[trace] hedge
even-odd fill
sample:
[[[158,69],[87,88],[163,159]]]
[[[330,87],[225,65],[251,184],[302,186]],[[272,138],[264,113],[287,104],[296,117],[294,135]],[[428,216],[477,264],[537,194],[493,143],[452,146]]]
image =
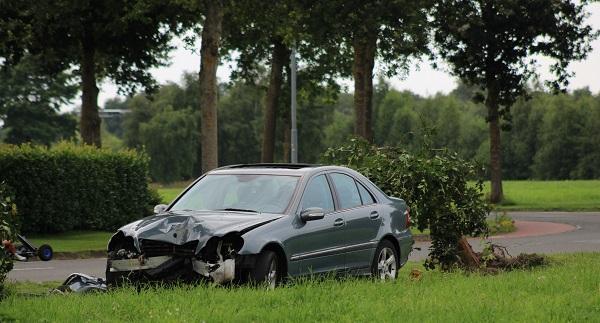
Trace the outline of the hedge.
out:
[[[11,145],[0,145],[0,179],[13,188],[15,195],[15,202],[19,211],[19,219],[21,231],[27,233],[43,233],[62,232],[75,229],[92,230],[114,230],[120,226],[131,221],[151,214],[151,205],[158,203],[157,196],[148,187],[148,157],[131,150],[125,150],[117,152],[69,143],[60,143],[50,148],[30,145],[15,146]]]

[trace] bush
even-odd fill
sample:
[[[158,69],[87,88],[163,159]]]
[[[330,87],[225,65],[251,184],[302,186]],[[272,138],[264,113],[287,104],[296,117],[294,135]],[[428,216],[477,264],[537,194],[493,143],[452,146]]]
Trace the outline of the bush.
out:
[[[471,186],[468,181],[476,176],[479,169],[473,165],[459,158],[457,154],[442,150],[426,150],[419,155],[408,154],[399,148],[391,147],[378,148],[358,139],[352,139],[348,145],[326,151],[322,159],[323,163],[347,166],[360,172],[374,182],[388,195],[403,198],[411,208],[411,216],[416,227],[422,231],[429,228],[432,241],[426,267],[432,268],[439,264],[444,270],[458,262],[458,240],[463,236],[472,236],[487,235],[486,217],[490,209],[483,199],[483,186],[481,181]]]
[[[14,226],[16,214],[16,208],[12,201],[13,201],[12,194],[10,194],[10,190],[5,183],[0,182],[0,240],[14,240]],[[12,257],[4,251],[4,246],[2,245],[0,249],[0,301],[4,296],[5,292],[4,287],[4,281],[8,272],[13,268]]]
[[[27,145],[19,146],[6,145],[0,146],[0,178],[14,189],[16,196],[15,202],[19,210],[22,231],[31,233],[62,232],[75,229],[92,230],[113,230],[122,225],[151,213],[151,204],[157,202],[148,188],[148,157],[130,150],[114,152],[89,146],[83,146],[66,143],[61,143],[51,148]]]

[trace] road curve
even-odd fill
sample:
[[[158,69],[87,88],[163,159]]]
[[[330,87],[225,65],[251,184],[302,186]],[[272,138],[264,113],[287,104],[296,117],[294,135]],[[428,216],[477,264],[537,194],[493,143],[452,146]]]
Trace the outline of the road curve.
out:
[[[508,214],[516,221],[539,222],[563,224],[570,225],[562,228],[566,232],[540,235],[539,230],[525,237],[519,230],[512,234],[496,237],[492,240],[496,244],[506,246],[509,252],[513,255],[523,252],[530,253],[557,253],[591,251],[600,252],[600,212],[512,212]],[[15,262],[15,268],[8,274],[8,279],[12,281],[62,281],[71,273],[78,272],[100,277],[104,277],[106,258],[96,258],[94,259],[64,260],[21,262]],[[426,258],[429,246],[429,242],[417,242],[416,246],[422,250],[414,250],[409,259],[414,260],[422,260]],[[481,249],[479,241],[471,238],[471,243],[475,249]],[[529,223],[529,230],[536,229],[535,223]],[[556,229],[562,225],[552,226]]]
[[[578,252],[600,252],[600,212],[509,212],[508,214],[518,223],[526,223],[526,228],[522,227],[513,233],[491,238],[494,244],[505,246],[511,255],[516,255],[520,253],[545,253],[543,254]],[[409,259],[414,260],[424,260],[428,254],[429,242],[417,242],[415,246],[422,250],[414,250]],[[481,250],[480,239],[468,239],[475,250]]]

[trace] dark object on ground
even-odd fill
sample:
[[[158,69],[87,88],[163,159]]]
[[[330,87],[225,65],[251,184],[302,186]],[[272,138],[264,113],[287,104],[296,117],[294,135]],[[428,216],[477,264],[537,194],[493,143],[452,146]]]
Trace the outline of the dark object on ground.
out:
[[[515,257],[511,256],[505,247],[491,243],[480,253],[474,252],[471,246],[464,236],[459,242],[459,246],[461,262],[467,269],[476,270],[482,270],[489,273],[495,273],[499,270],[529,269],[535,267],[546,265],[548,262],[546,257],[535,253],[531,254],[522,253]]]
[[[348,272],[353,274],[375,276],[379,279],[395,279],[399,268],[405,264],[414,243],[410,229],[409,208],[403,200],[387,196],[362,174],[344,167],[295,164],[258,164],[223,167],[205,174],[189,187],[169,205],[158,205],[155,209],[156,215],[142,219],[120,228],[109,242],[106,272],[107,284],[117,285],[123,282],[182,281],[209,280],[219,283],[238,282],[262,283],[271,288],[287,278],[305,275]]]
[[[23,235],[17,234],[17,238],[22,244],[17,246],[16,254],[23,257],[27,258],[27,260],[32,257],[39,257],[39,259],[43,261],[47,261],[51,260],[53,256],[53,252],[52,248],[48,245],[44,244],[37,248],[27,240]]]
[[[52,292],[61,294],[73,292],[78,293],[101,292],[107,291],[107,287],[106,282],[104,279],[83,274],[79,273],[73,273],[67,278],[63,284],[52,291]]]

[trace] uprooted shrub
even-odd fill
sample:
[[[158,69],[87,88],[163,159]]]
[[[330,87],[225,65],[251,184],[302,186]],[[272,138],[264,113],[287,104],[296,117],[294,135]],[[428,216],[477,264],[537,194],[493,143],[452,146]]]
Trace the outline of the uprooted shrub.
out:
[[[19,210],[19,219],[21,230],[26,233],[49,232],[62,232],[75,229],[92,230],[113,230],[126,223],[151,214],[151,206],[158,202],[148,187],[148,157],[131,150],[115,152],[109,150],[67,143],[61,143],[50,148],[30,145],[15,146],[11,145],[0,145],[0,179],[4,180],[15,192],[15,203]]]
[[[322,163],[342,165],[359,171],[380,187],[386,194],[404,199],[410,207],[414,225],[420,230],[430,229],[431,243],[429,257],[425,263],[426,267],[432,269],[439,265],[442,269],[448,269],[460,262],[459,240],[464,236],[486,236],[488,231],[486,220],[490,208],[483,199],[483,183],[479,181],[469,185],[468,180],[476,177],[482,169],[462,159],[456,154],[445,150],[426,150],[419,154],[410,154],[397,147],[376,147],[361,139],[352,139],[350,143],[341,147],[328,149],[322,157]]]
[[[16,208],[13,202],[13,199],[10,188],[4,183],[0,181],[0,240],[14,240],[14,234],[15,230],[14,227],[16,215]],[[13,268],[12,256],[4,250],[4,246],[3,243],[0,247],[0,300],[4,297],[5,292],[4,287],[4,281],[9,271]]]

